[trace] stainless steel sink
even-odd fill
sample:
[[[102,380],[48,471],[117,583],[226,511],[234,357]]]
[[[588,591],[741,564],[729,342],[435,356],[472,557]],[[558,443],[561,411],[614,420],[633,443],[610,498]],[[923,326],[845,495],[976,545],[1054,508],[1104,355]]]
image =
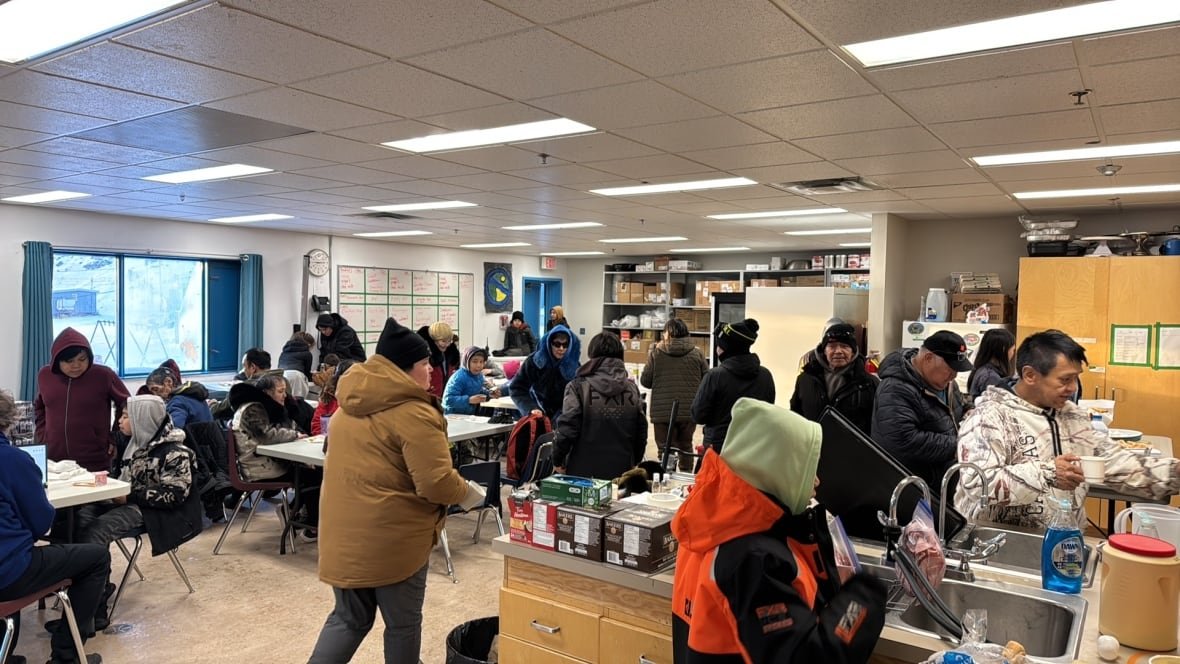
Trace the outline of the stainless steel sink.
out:
[[[1010,526],[1001,528],[981,525],[975,527],[968,537],[966,542],[955,542],[951,544],[956,548],[969,549],[972,540],[986,541],[1000,534],[1005,534],[1006,543],[985,561],[972,563],[973,566],[982,564],[990,567],[1030,574],[1039,577],[1043,539],[1043,533]],[[1085,545],[1087,561],[1092,553],[1092,547]],[[948,559],[948,565],[952,564]]]

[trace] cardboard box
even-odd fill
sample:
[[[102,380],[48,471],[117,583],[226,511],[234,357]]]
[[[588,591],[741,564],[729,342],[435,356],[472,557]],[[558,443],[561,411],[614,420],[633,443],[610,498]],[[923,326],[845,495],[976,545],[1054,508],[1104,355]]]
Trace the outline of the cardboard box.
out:
[[[535,500],[528,494],[511,494],[509,498],[509,535],[511,541],[524,544],[551,551],[555,549],[556,513],[559,503],[553,501]]]
[[[768,263],[766,264],[746,264],[745,270],[749,271],[768,271],[771,269],[771,265]]]
[[[693,310],[694,315],[693,324],[690,328],[691,330],[702,331],[711,331],[711,318],[712,314],[711,310]]]
[[[590,507],[596,507],[610,504],[612,497],[612,485],[611,481],[556,474],[541,480],[540,484],[541,496],[542,500],[552,500],[560,503]]]
[[[624,363],[633,364],[638,364],[642,365],[646,364],[648,357],[647,352],[624,350],[624,358],[623,356]]]
[[[652,338],[630,338],[624,345],[624,351],[634,351],[643,353],[645,358],[650,351],[652,345],[657,342]]]
[[[667,269],[677,271],[700,270],[702,266],[699,262],[688,260],[669,260]]]
[[[685,284],[680,282],[673,282],[671,283],[661,282],[658,286],[660,292],[666,295],[669,301],[676,298],[684,298]]]
[[[792,275],[781,278],[780,282],[781,286],[825,286],[825,279],[823,275]]]
[[[951,295],[951,322],[967,322],[969,312],[983,313],[978,311],[981,305],[987,305],[987,323],[1011,323],[1014,319],[1014,304],[1012,298],[1003,294],[970,294],[956,293]],[[972,322],[982,322],[982,320],[976,320]]]
[[[673,310],[672,316],[677,319],[684,321],[687,326],[691,329],[693,327],[695,314],[694,310],[690,309],[677,308]]]
[[[619,509],[616,505],[596,508],[571,505],[559,505],[556,511],[556,529],[555,536],[557,552],[598,562],[603,560],[604,519]]]
[[[603,549],[605,562],[647,573],[655,572],[675,562],[677,547],[677,542],[671,531],[671,523],[676,511],[644,505],[632,505],[608,516],[605,520]]]
[[[614,283],[614,302],[621,303],[629,303],[632,284],[631,282],[622,281]]]
[[[510,541],[527,544],[531,543],[532,519],[532,499],[526,495],[518,498],[516,494],[510,494],[509,499],[509,531]]]
[[[644,284],[635,282],[632,282],[629,291],[630,303],[635,304],[642,304],[646,302],[644,292]]]
[[[729,280],[717,282],[719,285],[719,292],[726,293],[740,293],[744,291],[743,282],[739,280]]]
[[[720,292],[720,281],[701,280],[696,282],[695,287],[695,306],[709,306],[711,303],[711,297],[713,293]]]
[[[778,279],[751,279],[749,282],[749,286],[754,287],[779,287],[780,283]]]
[[[667,271],[669,267],[670,256],[656,256],[652,261],[655,271]]]

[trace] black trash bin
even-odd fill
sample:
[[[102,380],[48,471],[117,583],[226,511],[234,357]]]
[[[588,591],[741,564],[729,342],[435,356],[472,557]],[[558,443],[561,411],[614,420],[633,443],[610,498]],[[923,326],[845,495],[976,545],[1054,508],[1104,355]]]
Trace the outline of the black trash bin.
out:
[[[492,616],[469,621],[461,624],[451,630],[446,640],[447,652],[446,664],[486,664],[492,643],[498,633],[499,616]]]

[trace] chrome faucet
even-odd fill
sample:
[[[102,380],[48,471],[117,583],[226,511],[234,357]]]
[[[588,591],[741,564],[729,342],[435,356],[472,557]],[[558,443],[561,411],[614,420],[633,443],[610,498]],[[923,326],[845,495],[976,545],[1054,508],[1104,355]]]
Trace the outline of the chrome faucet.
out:
[[[987,477],[982,468],[976,464],[969,462],[959,462],[950,466],[944,474],[941,481],[941,494],[942,498],[940,502],[938,530],[944,549],[948,547],[950,538],[948,537],[945,525],[946,512],[949,503],[947,490],[950,478],[956,471],[960,471],[960,476],[963,469],[972,469],[979,478],[981,483],[980,508],[986,506],[986,497],[988,493]]]
[[[931,503],[931,493],[929,487],[922,478],[912,475],[904,477],[895,487],[890,499],[888,516],[882,511],[878,510],[878,520],[885,529],[886,543],[886,551],[883,558],[883,564],[892,564],[894,551],[896,546],[896,539],[901,529],[897,516],[898,503],[905,488],[910,485],[915,485],[919,487],[928,504]]]
[[[961,476],[963,469],[971,469],[978,475],[981,484],[980,507],[985,506],[988,493],[987,476],[980,466],[969,462],[959,462],[949,467],[941,480],[941,489],[942,499],[939,512],[939,532],[945,555],[948,559],[958,560],[959,564],[957,574],[961,579],[969,582],[974,580],[974,574],[968,564],[973,561],[986,563],[1006,542],[1006,535],[1001,533],[986,541],[980,542],[976,540],[970,550],[951,549],[950,538],[946,532],[945,523],[946,512],[948,508],[947,491],[950,478],[954,472],[959,471]]]

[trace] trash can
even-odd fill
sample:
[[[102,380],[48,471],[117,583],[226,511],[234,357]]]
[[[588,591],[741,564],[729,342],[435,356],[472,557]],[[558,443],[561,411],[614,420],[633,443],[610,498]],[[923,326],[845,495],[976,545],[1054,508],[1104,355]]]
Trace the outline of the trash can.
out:
[[[451,630],[446,640],[447,652],[446,664],[486,664],[497,660],[489,660],[489,651],[495,638],[498,634],[499,616],[492,616],[469,621],[461,624]]]

